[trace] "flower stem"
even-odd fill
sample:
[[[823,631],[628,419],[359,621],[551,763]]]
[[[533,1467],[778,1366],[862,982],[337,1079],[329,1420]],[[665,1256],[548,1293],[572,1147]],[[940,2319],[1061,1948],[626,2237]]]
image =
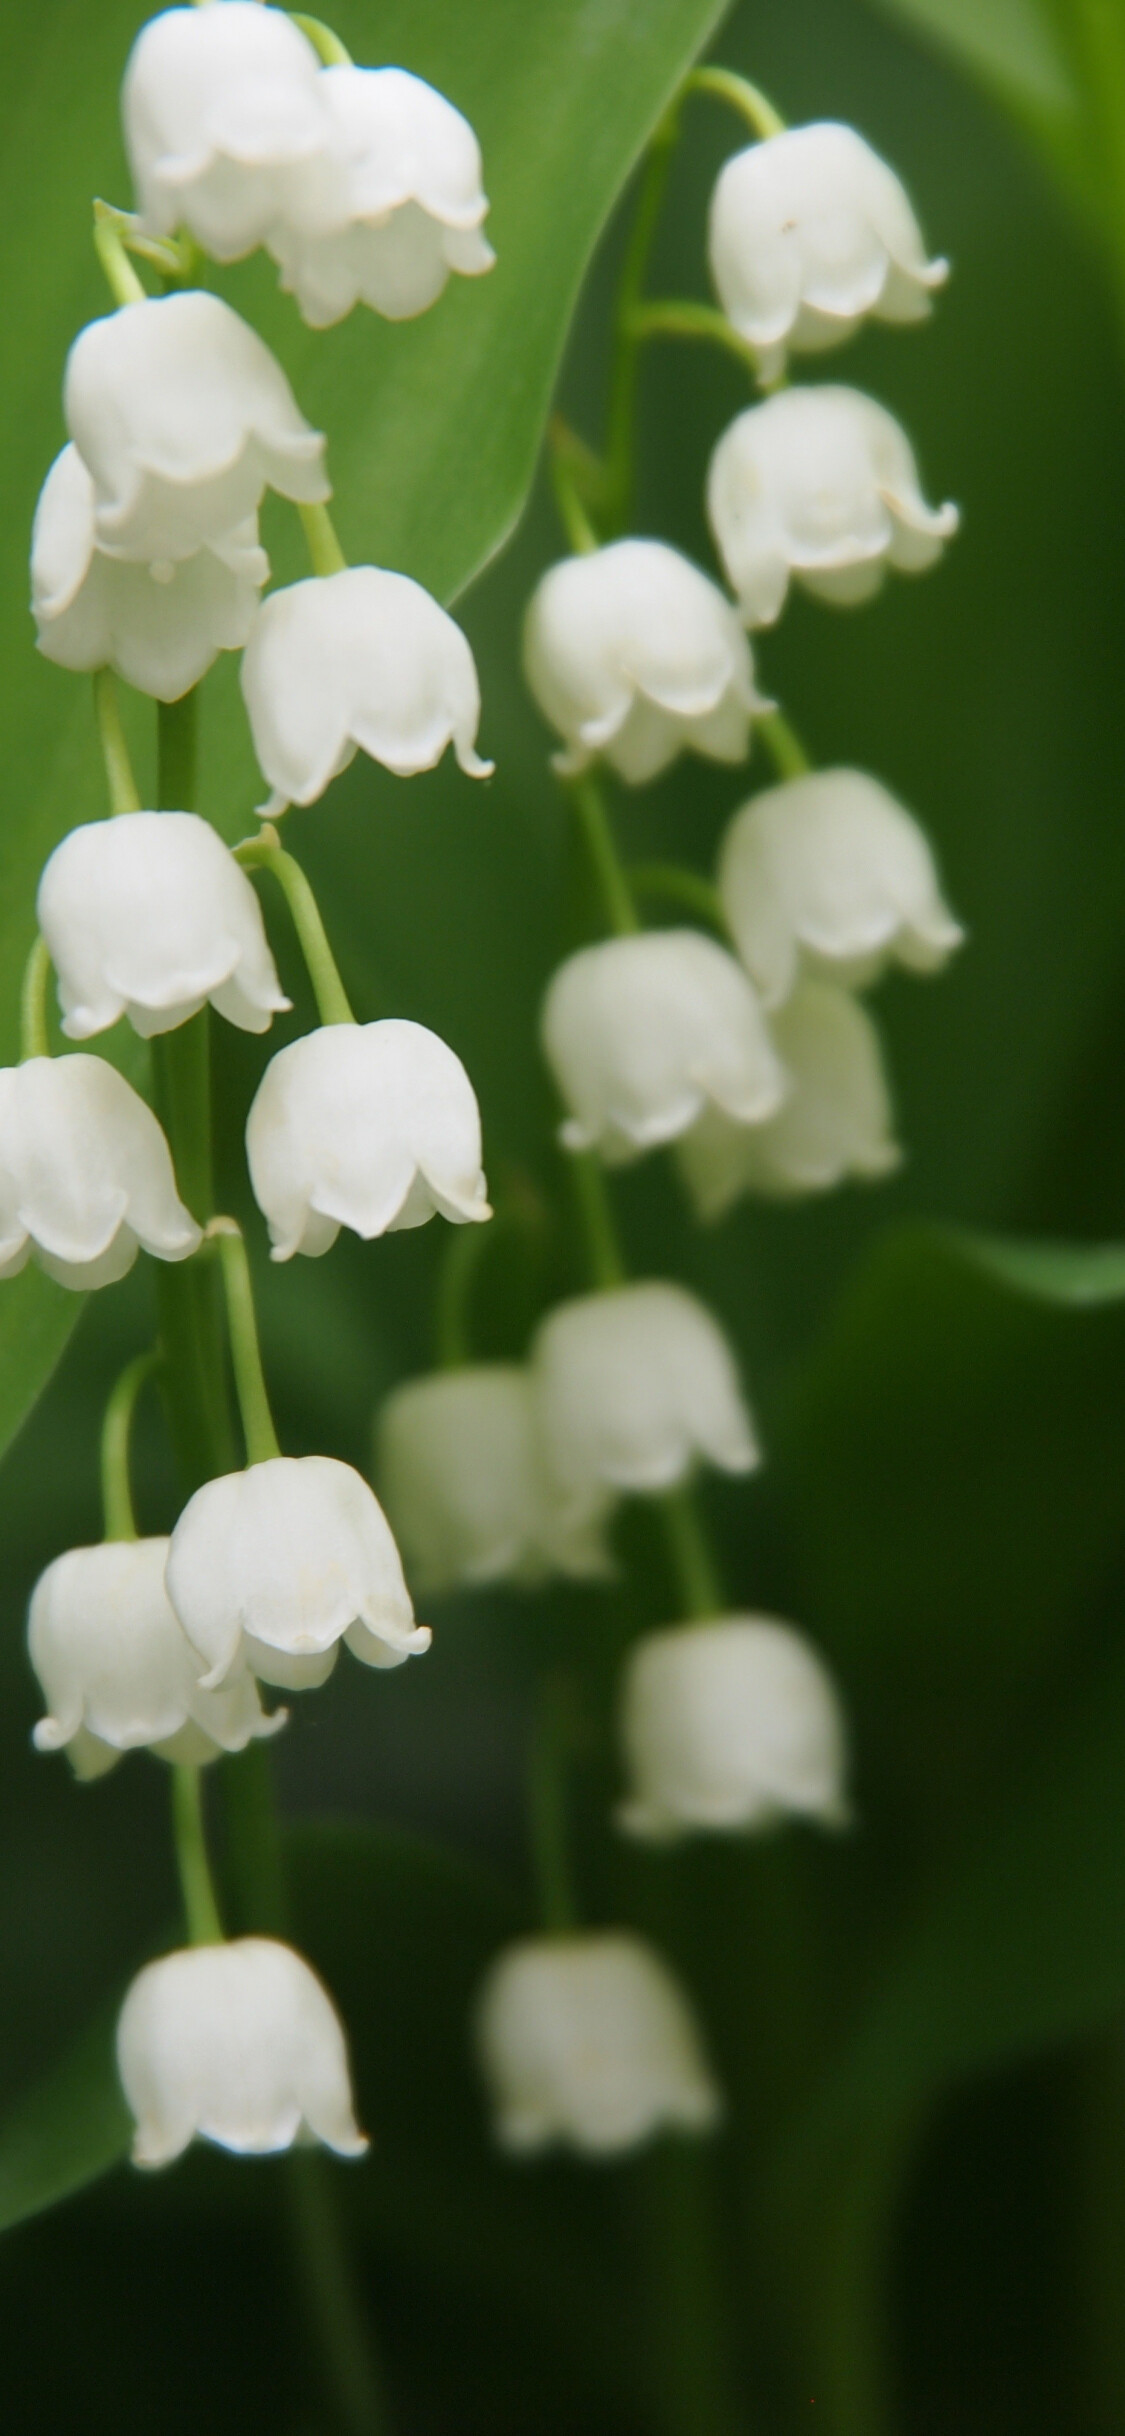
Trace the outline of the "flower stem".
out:
[[[814,766],[793,726],[780,710],[774,709],[755,720],[755,732],[765,744],[781,779],[789,779],[809,774]]]
[[[234,851],[245,869],[262,868],[271,870],[285,895],[323,1025],[354,1023],[355,1018],[336,964],[312,887],[300,865],[281,845],[275,826],[266,822],[258,836],[243,843]]]
[[[664,1493],[658,1504],[685,1619],[698,1620],[722,1614],[726,1604],[718,1568],[692,1489],[685,1484]]]
[[[627,874],[632,896],[653,896],[681,904],[725,938],[729,939],[729,931],[719,891],[710,880],[687,868],[669,864],[629,865]]]
[[[551,478],[559,517],[572,549],[578,556],[591,554],[599,548],[599,539],[579,493],[571,467],[561,450],[552,449],[550,457]]]
[[[643,2213],[639,2246],[649,2274],[654,2397],[661,2436],[742,2436],[746,2424],[736,2396],[716,2212],[715,2174],[712,2157],[695,2143],[665,2139],[637,2166],[637,2186]]]
[[[334,30],[315,17],[301,13],[289,12],[292,21],[305,36],[317,54],[322,64],[328,66],[336,65],[349,66],[353,64],[350,53]]]
[[[286,2159],[291,2240],[300,2286],[305,2296],[312,2331],[321,2354],[325,2380],[343,2436],[389,2436],[390,2423],[382,2369],[376,2353],[368,2317],[348,2249],[332,2184],[333,2167],[326,2158],[311,2151],[292,2150]]]
[[[653,300],[639,305],[633,312],[630,325],[633,336],[638,342],[661,337],[709,342],[729,353],[757,380],[760,367],[758,353],[750,342],[743,338],[721,311],[705,302],[675,298]]]
[[[172,1767],[172,1798],[174,1838],[189,1944],[197,1946],[223,1942],[223,1931],[208,1859],[202,1805],[202,1770],[196,1766],[177,1764]]]
[[[744,119],[759,140],[764,140],[786,131],[786,123],[759,88],[736,72],[716,65],[703,65],[690,72],[681,91],[685,97],[695,93],[706,94],[728,104]]]
[[[435,1320],[435,1348],[439,1367],[446,1370],[460,1369],[472,1360],[472,1351],[469,1312],[470,1297],[482,1256],[488,1247],[488,1230],[481,1228],[461,1228],[451,1231],[444,1247],[438,1279]]]
[[[161,705],[158,721],[158,799],[162,809],[190,809],[196,802],[198,745],[198,688],[192,688],[175,702]]]
[[[211,1263],[196,1258],[181,1264],[158,1263],[156,1281],[160,1340],[164,1358],[165,1396],[174,1448],[190,1488],[217,1474],[236,1468],[237,1452],[228,1396],[220,1293]],[[204,1009],[188,1023],[151,1041],[155,1107],[170,1143],[180,1192],[199,1222],[205,1226],[213,1206],[210,1137],[210,1052],[209,1009]]]
[[[106,666],[96,672],[93,680],[97,721],[112,815],[134,812],[142,808],[120,716],[116,678],[112,667]]]
[[[547,1934],[563,1934],[576,1928],[578,1918],[569,1853],[566,1807],[566,1753],[570,1704],[568,1685],[563,1677],[552,1673],[542,1684],[530,1745],[527,1782],[530,1837],[542,1927]]]
[[[604,1171],[596,1154],[590,1150],[571,1154],[569,1164],[585,1243],[592,1282],[597,1290],[611,1290],[626,1282],[626,1270],[615,1224]]]
[[[314,574],[320,577],[326,577],[346,570],[348,565],[327,507],[323,504],[300,502],[299,513]]]
[[[95,199],[93,237],[95,249],[116,305],[120,307],[147,300],[147,292],[129,258],[122,233],[121,213]]]
[[[636,431],[636,395],[639,343],[635,320],[678,133],[678,113],[675,107],[664,116],[651,141],[641,179],[636,208],[626,247],[615,307],[606,425],[605,478],[606,523],[612,533],[621,533],[629,522],[635,475]]]
[[[38,934],[27,958],[21,987],[20,1010],[20,1054],[22,1060],[50,1055],[47,1021],[47,992],[50,970],[50,956],[43,938]]]
[[[208,1239],[218,1244],[237,1397],[249,1465],[278,1458],[281,1452],[268,1399],[254,1307],[251,1275],[244,1239],[235,1219],[225,1216],[213,1218],[207,1228]]]
[[[593,874],[597,883],[610,929],[619,936],[636,933],[641,927],[625,869],[617,850],[603,792],[594,775],[587,773],[570,783],[570,791]]]
[[[136,1405],[141,1390],[158,1365],[159,1355],[152,1348],[135,1357],[120,1374],[106,1405],[101,1435],[100,1467],[105,1535],[107,1541],[135,1541],[138,1535],[130,1486],[129,1467],[130,1434]]]

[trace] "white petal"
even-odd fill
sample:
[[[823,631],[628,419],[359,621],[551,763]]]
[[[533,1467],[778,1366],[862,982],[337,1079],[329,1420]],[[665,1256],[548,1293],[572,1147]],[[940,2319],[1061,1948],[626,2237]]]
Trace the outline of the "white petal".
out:
[[[657,1495],[689,1476],[700,1457],[733,1474],[751,1470],[759,1458],[734,1359],[714,1318],[690,1292],[669,1282],[641,1282],[566,1302],[549,1313],[536,1334],[531,1357],[544,1455],[561,1499],[583,1502],[595,1486]]]
[[[622,1732],[631,1790],[618,1819],[628,1833],[658,1840],[697,1830],[762,1829],[786,1814],[815,1818],[832,1827],[847,1822],[844,1790],[845,1744],[842,1714],[832,1681],[810,1645],[792,1628],[767,1617],[730,1616],[647,1635],[630,1651],[624,1684]]]
[[[678,1146],[679,1161],[699,1215],[717,1219],[744,1191],[779,1198],[827,1190],[849,1178],[876,1180],[893,1171],[902,1157],[892,1132],[892,1114],[876,1028],[862,1007],[837,985],[806,976],[772,1020],[773,1036],[791,1079],[791,1092],[777,1115],[757,1127],[737,1126],[709,1112]]]
[[[606,1570],[607,1558],[596,1527],[605,1507],[604,1497],[591,1500],[584,1535],[574,1531],[556,1508],[544,1466],[533,1381],[528,1371],[514,1364],[473,1365],[409,1381],[395,1390],[380,1409],[376,1443],[376,1478],[410,1578],[426,1592],[504,1580],[533,1584],[553,1569],[585,1575]]]
[[[30,1238],[44,1265],[69,1285],[102,1284],[124,1273],[134,1255],[136,1241],[161,1258],[182,1259],[196,1249],[201,1231],[177,1196],[168,1145],[156,1118],[115,1069],[96,1056],[72,1055],[54,1059],[37,1057],[3,1073],[0,1104],[0,1257],[10,1257]]]

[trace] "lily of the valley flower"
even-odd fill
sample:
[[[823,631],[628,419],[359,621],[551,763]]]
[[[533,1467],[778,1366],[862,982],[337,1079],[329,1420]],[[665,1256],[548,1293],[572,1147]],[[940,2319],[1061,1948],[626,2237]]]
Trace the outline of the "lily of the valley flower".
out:
[[[549,1471],[560,1498],[581,1504],[597,1489],[657,1495],[685,1479],[701,1458],[730,1473],[747,1473],[759,1459],[733,1356],[717,1322],[692,1293],[670,1282],[645,1280],[557,1305],[540,1325],[531,1351],[539,1418]]]
[[[432,1592],[504,1580],[532,1586],[554,1571],[582,1578],[604,1574],[609,1564],[600,1529],[609,1500],[595,1493],[575,1517],[552,1489],[543,1458],[534,1383],[529,1371],[515,1364],[476,1364],[411,1380],[394,1390],[380,1411],[376,1437],[376,1480],[408,1572],[419,1591]]]
[[[43,1268],[65,1286],[81,1289],[115,1282],[133,1265],[139,1244],[159,1258],[178,1261],[196,1250],[201,1231],[178,1197],[167,1141],[154,1115],[119,1073],[98,1056],[75,1054],[56,1058],[36,1057],[0,1072],[0,1278],[18,1273],[33,1252]]]
[[[839,1701],[827,1671],[805,1638],[788,1625],[761,1616],[727,1616],[646,1635],[630,1652],[624,1683],[622,1730],[631,1791],[618,1816],[626,1833],[666,1841],[693,1830],[766,1829],[787,1815],[812,1818],[832,1827],[846,1824],[848,1813],[844,1794],[845,1738]]]
[[[775,1115],[757,1127],[734,1125],[717,1111],[708,1111],[676,1147],[679,1165],[701,1218],[717,1219],[745,1192],[782,1200],[829,1189],[849,1178],[872,1181],[891,1173],[900,1161],[877,1030],[862,1006],[838,985],[809,976],[801,980],[772,1020],[773,1037],[791,1080],[789,1095]]]

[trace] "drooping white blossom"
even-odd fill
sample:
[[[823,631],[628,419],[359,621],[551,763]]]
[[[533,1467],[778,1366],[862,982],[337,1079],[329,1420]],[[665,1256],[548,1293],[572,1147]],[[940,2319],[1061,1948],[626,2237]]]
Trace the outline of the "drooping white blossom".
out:
[[[544,715],[565,741],[554,763],[562,774],[576,774],[600,752],[628,782],[650,780],[687,748],[725,763],[742,761],[749,750],[751,716],[770,707],[755,688],[752,653],[739,617],[715,584],[679,552],[658,540],[626,539],[556,564],[542,577],[529,605],[523,636],[526,678]]]
[[[191,813],[140,811],[81,826],[69,833],[49,859],[40,882],[37,907],[40,928],[57,970],[64,1032],[82,1041],[110,1027],[124,1012],[143,1038],[174,1029],[210,1000],[220,1014],[241,1029],[260,1033],[290,1004],[281,991],[254,887],[209,822]]]
[[[369,1241],[386,1232],[421,1224],[437,1213],[458,1224],[490,1217],[482,1168],[480,1114],[469,1078],[456,1054],[425,1026],[390,1017],[364,1026],[342,1024],[320,1028],[282,1049],[268,1064],[249,1114],[245,1139],[253,1191],[270,1227],[275,1261],[303,1252],[316,1257],[330,1249],[342,1225]]]
[[[781,1199],[827,1190],[849,1178],[874,1180],[891,1173],[900,1161],[878,1034],[866,1010],[838,985],[809,976],[801,980],[772,1020],[773,1037],[791,1080],[790,1093],[776,1115],[756,1127],[737,1126],[715,1111],[707,1112],[677,1146],[677,1156],[690,1193],[702,1219],[717,1219],[745,1192]]]
[[[434,767],[450,743],[467,775],[486,777],[493,767],[474,752],[481,705],[474,657],[460,628],[423,587],[401,573],[365,566],[300,581],[265,598],[242,661],[242,685],[257,758],[274,792],[273,815],[289,802],[312,803],[360,749],[401,777]]]
[[[757,795],[734,816],[721,846],[718,880],[725,916],[742,959],[767,1009],[787,998],[802,963],[850,987],[866,985],[892,960],[920,974],[937,971],[961,942],[964,934],[944,903],[931,850],[920,827],[875,778],[842,767],[797,777]]]
[[[28,1625],[28,1652],[49,1709],[32,1737],[40,1752],[66,1749],[79,1777],[102,1773],[127,1750],[147,1746],[166,1759],[198,1765],[276,1731],[285,1721],[284,1710],[268,1717],[262,1709],[254,1676],[243,1668],[218,1689],[202,1688],[202,1662],[188,1641],[169,1602],[164,1579],[169,1543],[165,1537],[71,1549],[52,1563],[41,1576],[32,1595]]]
[[[0,1279],[18,1273],[33,1252],[43,1269],[63,1284],[80,1290],[115,1282],[133,1265],[139,1244],[159,1258],[179,1261],[195,1251],[201,1239],[199,1227],[178,1197],[167,1141],[157,1119],[123,1077],[100,1056],[75,1054],[55,1058],[35,1057],[0,1072]]]
[[[557,970],[548,987],[542,1014],[543,1048],[569,1112],[560,1137],[574,1151],[595,1147],[611,1162],[623,1162],[683,1134],[710,1105],[745,1124],[761,1121],[780,1105],[787,1085],[751,984],[733,956],[701,932],[672,928],[612,939],[578,951]]]
[[[643,1281],[567,1301],[549,1312],[536,1333],[531,1359],[547,1467],[561,1501],[582,1507],[597,1490],[658,1495],[687,1478],[700,1460],[737,1475],[750,1471],[760,1459],[733,1356],[718,1323],[691,1292],[668,1281]]]
[[[492,2102],[496,2137],[511,2152],[533,2152],[559,2143],[590,2156],[611,2156],[635,2148],[666,2128],[703,2134],[714,2127],[721,2112],[721,2100],[686,1995],[656,1951],[639,1937],[621,1930],[529,1939],[503,1949],[490,1968],[479,1998],[476,2019],[477,2050]]]
[[[122,2087],[136,2124],[133,2163],[152,2168],[171,2163],[196,2136],[241,2155],[274,2154],[310,2137],[345,2157],[359,2157],[368,2145],[355,2120],[346,2044],[339,2018],[326,1989],[306,1961],[289,1946],[268,1938],[249,1937],[230,1942],[196,1946],[171,1953],[144,1967],[127,1992],[117,2027],[117,2061]]]
[[[886,409],[858,391],[839,385],[786,389],[741,414],[721,437],[712,455],[707,484],[708,513],[721,560],[748,625],[771,625],[783,607],[791,575],[824,601],[843,606],[866,601],[880,588],[888,567],[912,574],[931,566],[958,525],[958,512],[951,503],[931,510],[922,495],[914,453],[901,427]]]
[[[376,1479],[409,1576],[421,1592],[507,1580],[532,1586],[554,1571],[582,1578],[604,1574],[609,1564],[601,1529],[609,1500],[595,1492],[576,1513],[553,1493],[545,1465],[534,1384],[530,1372],[516,1364],[476,1364],[409,1381],[394,1390],[380,1411],[376,1439]]]
[[[70,350],[63,387],[67,428],[94,481],[96,541],[101,552],[148,563],[161,575],[170,564],[225,541],[255,511],[267,485],[295,501],[323,502],[331,493],[323,462],[324,438],[304,421],[280,364],[250,326],[219,298],[203,291],[187,291],[126,305],[82,330]]]
[[[665,1841],[692,1831],[769,1828],[786,1815],[815,1819],[830,1827],[846,1824],[844,1724],[838,1696],[824,1665],[805,1638],[789,1625],[761,1616],[733,1615],[648,1634],[633,1646],[627,1663],[622,1696],[622,1734],[630,1791],[617,1816],[626,1833]]]
[[[931,293],[949,275],[946,261],[929,261],[912,206],[898,177],[851,126],[820,122],[783,131],[736,154],[725,163],[711,199],[708,252],[715,286],[726,315],[740,335],[759,351],[762,377],[771,381],[784,371],[787,350],[820,351],[846,339],[866,316],[901,325],[924,319],[930,310]]]

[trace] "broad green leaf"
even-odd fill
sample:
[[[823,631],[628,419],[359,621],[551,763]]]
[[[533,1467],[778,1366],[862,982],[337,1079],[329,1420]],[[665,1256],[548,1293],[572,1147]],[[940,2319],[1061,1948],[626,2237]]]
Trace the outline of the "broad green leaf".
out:
[[[85,1297],[56,1284],[31,1264],[18,1277],[4,1282],[0,1291],[0,1455],[7,1448],[55,1368],[84,1305]]]
[[[0,2233],[74,2195],[107,2171],[127,2153],[132,2129],[113,2064],[114,2009],[106,2008],[39,2083],[0,2122]]]
[[[1065,120],[1077,112],[1078,100],[1064,49],[1059,42],[1047,0],[879,0],[879,4],[954,54],[974,75],[997,91],[1019,112]]]
[[[949,1247],[1014,1291],[1043,1302],[1078,1309],[1092,1308],[1125,1299],[1125,1246],[1118,1244],[1078,1245],[950,1231]]]

